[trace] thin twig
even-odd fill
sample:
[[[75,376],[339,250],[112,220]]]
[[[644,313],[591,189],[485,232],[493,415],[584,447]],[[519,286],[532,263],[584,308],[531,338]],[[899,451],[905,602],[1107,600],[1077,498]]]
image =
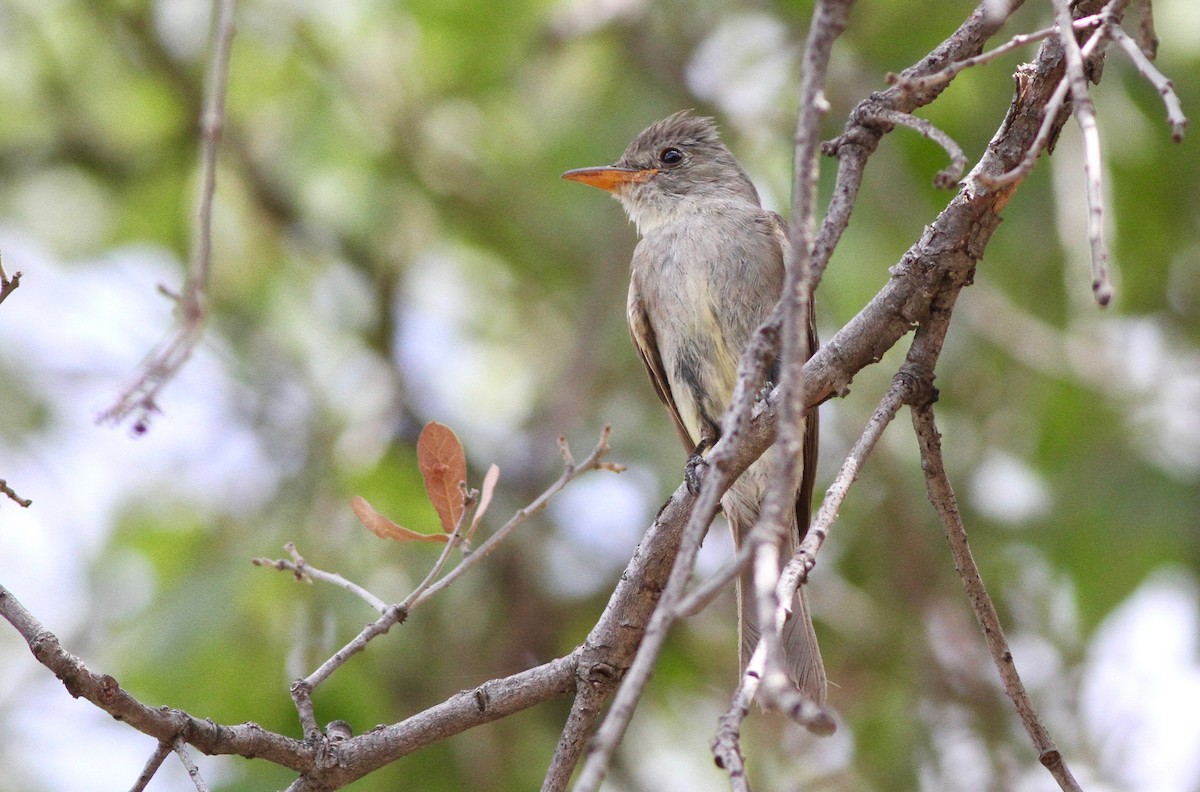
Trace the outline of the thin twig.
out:
[[[1059,41],[1065,54],[1066,66],[1065,80],[1069,83],[1074,116],[1082,133],[1084,155],[1083,159],[1088,207],[1088,235],[1091,248],[1092,280],[1093,295],[1100,306],[1108,305],[1112,297],[1112,288],[1108,274],[1109,255],[1104,234],[1104,201],[1102,189],[1103,167],[1099,133],[1095,109],[1090,96],[1083,54],[1074,33],[1069,0],[1052,0],[1059,33]],[[1116,20],[1109,20],[1109,26],[1116,28]]]
[[[901,83],[940,71],[948,63],[955,63],[979,54],[988,40],[1001,30],[1007,19],[1023,5],[1024,0],[1010,0],[998,8],[995,0],[982,0],[958,28],[922,59],[902,72],[896,84],[860,102],[852,112],[842,134],[822,147],[823,154],[838,157],[838,172],[832,196],[813,248],[813,264],[819,280],[849,223],[864,176],[866,163],[887,131],[879,126],[863,123],[861,119],[881,107],[908,113],[934,102],[945,85],[911,88]],[[845,383],[839,383],[834,392],[843,392]]]
[[[197,792],[209,792],[209,788],[204,781],[198,768],[195,763],[191,760],[189,753],[186,749],[186,744],[182,738],[178,738],[174,741],[173,748],[194,784]]]
[[[141,773],[131,788],[131,792],[143,792],[162,764],[166,757],[172,750],[172,743],[168,741],[160,741],[157,745],[155,750],[148,759]]]
[[[988,189],[995,189],[1011,185],[1019,181],[1033,169],[1038,158],[1054,133],[1062,127],[1058,122],[1058,116],[1064,105],[1070,85],[1065,76],[1059,83],[1051,97],[1045,104],[1040,127],[1032,143],[1028,146],[1022,159],[1016,166],[1001,174],[989,174],[977,170],[973,175],[976,181]],[[1103,39],[1106,29],[1100,26],[1091,36],[1081,50],[1084,59],[1088,58]]]
[[[387,611],[389,605],[362,587],[336,573],[327,572],[312,566],[302,557],[293,542],[287,542],[283,548],[292,556],[292,561],[255,558],[250,561],[256,566],[269,567],[282,571],[291,571],[298,582],[310,582],[316,580],[333,584],[361,598],[376,611],[382,614]]]
[[[1110,31],[1111,37],[1128,55],[1141,75],[1154,86],[1162,98],[1167,112],[1168,122],[1172,130],[1172,140],[1177,143],[1182,141],[1184,130],[1189,122],[1183,112],[1181,102],[1172,82],[1155,67],[1139,45],[1120,27],[1114,25]]]
[[[1155,29],[1152,5],[1152,0],[1138,0],[1137,4],[1139,16],[1138,37],[1140,49],[1148,59],[1152,60],[1156,58],[1159,41]]]
[[[754,592],[761,640],[765,645],[763,704],[769,708],[779,703],[772,692],[794,689],[782,646],[780,611],[791,612],[793,600],[779,601],[776,596],[785,534],[795,525],[798,487],[805,476],[801,507],[807,517],[816,462],[815,411],[810,415],[804,396],[804,367],[816,345],[812,297],[822,275],[813,258],[820,149],[820,120],[828,108],[823,93],[832,47],[846,26],[853,0],[829,0],[817,3],[804,52],[799,91],[799,102],[794,151],[794,174],[785,281],[780,304],[784,306],[779,381],[781,407],[768,487],[757,522],[750,532],[750,542],[753,547]],[[824,679],[817,683],[823,697]]]
[[[912,407],[912,417],[918,439],[929,499],[941,518],[955,563],[1005,691],[1015,708],[1038,753],[1039,760],[1050,772],[1064,792],[1082,792],[1035,710],[1017,671],[997,613],[972,556],[956,498],[944,467],[939,434],[935,422],[931,403]]]
[[[2,255],[0,257],[0,304],[14,291],[20,286],[20,281],[22,274],[19,270],[9,277],[3,267]]]
[[[32,500],[22,497],[11,488],[5,479],[0,479],[0,492],[23,508],[27,508],[32,504]]]
[[[765,664],[766,646],[761,640],[753,653],[734,693],[729,707],[718,720],[718,728],[709,744],[717,767],[725,770],[729,778],[731,789],[735,792],[751,792],[740,744],[741,728],[761,683],[761,675]]]
[[[1031,33],[1015,35],[1005,43],[978,55],[954,62],[941,70],[930,74],[916,75],[898,75],[894,73],[887,74],[885,78],[886,82],[911,90],[927,89],[947,85],[957,75],[968,68],[986,64],[1005,54],[1019,48],[1055,35],[1058,27],[1052,26]],[[1100,24],[1104,19],[1104,14],[1095,14],[1075,20],[1073,24],[1074,29],[1081,30]]]
[[[609,441],[611,434],[611,425],[604,425],[596,445],[582,463],[575,464],[571,459],[565,441],[560,438],[560,450],[564,450],[565,469],[558,479],[525,507],[520,510],[467,556],[453,569],[412,601],[408,607],[410,611],[451,584],[492,553],[505,538],[531,517],[545,509],[550,500],[569,484],[584,474],[594,470],[606,470],[619,473],[625,469],[622,464],[604,460],[610,450]]]
[[[575,464],[565,441],[560,439],[560,451],[563,455],[565,468],[559,479],[513,517],[442,578],[434,582],[444,565],[451,548],[457,544],[470,512],[465,508],[452,535],[425,579],[400,604],[388,605],[360,587],[336,575],[315,570],[292,550],[294,562],[254,559],[256,564],[318,577],[341,586],[364,599],[382,615],[366,626],[360,632],[306,677],[293,682],[290,691],[307,738],[319,735],[319,728],[311,698],[312,692],[354,655],[364,650],[372,640],[405,621],[414,609],[448,586],[484,559],[509,535],[532,516],[544,509],[552,497],[577,478],[591,470],[603,469],[618,472],[624,469],[621,465],[603,460],[610,450],[611,426],[604,426],[594,449],[583,462]]]
[[[212,210],[216,184],[216,158],[223,130],[230,57],[234,30],[234,0],[214,0],[214,43],[206,74],[206,88],[204,106],[199,120],[200,148],[200,184],[196,219],[186,282],[177,303],[180,314],[179,325],[147,358],[138,377],[120,394],[115,403],[100,416],[100,420],[117,423],[136,413],[134,431],[140,433],[147,429],[150,416],[157,412],[157,398],[162,389],[174,378],[190,358],[201,338],[208,311],[206,303],[211,270],[212,228]]]
[[[911,385],[911,378],[897,373],[889,390],[885,393],[860,436],[843,462],[835,478],[827,490],[820,507],[797,551],[781,574],[781,597],[791,597],[797,587],[805,582],[815,563],[815,558],[825,540],[851,485],[856,481],[867,459],[885,430],[909,396]]]
[[[960,146],[946,133],[925,119],[919,118],[910,114],[884,108],[875,109],[868,117],[883,123],[910,128],[941,146],[951,160],[950,166],[935,173],[934,184],[938,189],[950,189],[956,186],[967,166],[967,158]]]
[[[737,553],[714,574],[697,586],[678,602],[675,609],[675,618],[687,618],[695,615],[702,611],[719,595],[743,572],[750,562],[753,550],[749,543],[744,543]]]
[[[398,607],[406,614],[410,613],[414,602],[429,589],[441,573],[452,552],[461,546],[464,527],[468,524],[467,520],[473,511],[473,507],[478,505],[478,499],[468,497],[463,499],[468,507],[463,509],[454,528],[444,546],[426,576]]]

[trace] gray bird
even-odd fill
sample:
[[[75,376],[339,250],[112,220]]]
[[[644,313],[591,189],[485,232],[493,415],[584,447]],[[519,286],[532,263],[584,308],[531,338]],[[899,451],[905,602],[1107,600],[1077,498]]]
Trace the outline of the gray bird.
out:
[[[763,209],[755,187],[719,137],[712,119],[690,116],[685,110],[655,123],[638,135],[615,165],[566,171],[562,177],[603,189],[618,198],[641,236],[633,254],[627,313],[631,335],[657,393],[669,411],[686,448],[697,456],[719,438],[721,417],[732,398],[739,356],[753,333],[777,303],[783,288],[788,230],[781,216]],[[802,587],[790,619],[784,625],[783,642],[793,682],[817,704],[824,704],[827,681]],[[770,455],[763,455],[726,493],[721,503],[738,547],[755,522],[770,478]],[[808,527],[817,454],[817,419],[814,411],[807,420],[802,463],[803,472],[797,493],[794,525],[783,548],[783,559],[789,558]],[[746,572],[736,585],[742,670],[759,639],[751,573]],[[808,327],[810,351],[818,346],[814,324]]]

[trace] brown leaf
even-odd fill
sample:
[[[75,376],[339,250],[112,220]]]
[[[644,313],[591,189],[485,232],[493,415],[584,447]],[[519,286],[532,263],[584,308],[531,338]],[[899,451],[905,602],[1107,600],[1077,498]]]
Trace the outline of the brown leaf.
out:
[[[411,541],[439,542],[444,543],[448,541],[448,536],[444,534],[424,534],[402,527],[378,512],[362,496],[355,496],[351,502],[352,509],[357,518],[373,533],[382,538],[400,542]]]
[[[499,469],[497,465],[492,464],[485,475],[481,489],[478,505],[472,519],[471,524],[466,536],[469,541],[482,517],[490,504],[499,476]]]
[[[417,441],[417,453],[418,465],[424,479],[427,494],[438,514],[445,533],[452,533],[464,511],[463,497],[460,485],[466,478],[466,461],[461,443],[450,428],[435,421],[430,421],[424,427]]]

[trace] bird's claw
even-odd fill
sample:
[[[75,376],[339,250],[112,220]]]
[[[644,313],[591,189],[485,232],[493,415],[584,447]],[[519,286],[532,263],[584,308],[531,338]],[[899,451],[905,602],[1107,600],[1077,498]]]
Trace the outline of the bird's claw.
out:
[[[690,494],[695,495],[699,493],[703,477],[704,470],[707,468],[708,462],[700,453],[694,452],[688,459],[685,466],[684,479],[685,483]]]

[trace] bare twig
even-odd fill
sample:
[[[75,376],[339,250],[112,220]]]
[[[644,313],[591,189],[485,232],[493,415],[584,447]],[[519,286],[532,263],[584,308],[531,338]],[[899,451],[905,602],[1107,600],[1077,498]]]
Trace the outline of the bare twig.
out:
[[[1141,50],[1148,59],[1152,60],[1156,58],[1159,42],[1155,29],[1152,6],[1152,0],[1137,0],[1137,5],[1139,16],[1138,42]]]
[[[143,792],[162,764],[166,757],[172,750],[172,743],[168,741],[161,741],[157,744],[156,749],[148,759],[141,773],[131,788],[131,792]]]
[[[1059,115],[1063,108],[1070,85],[1065,76],[1059,83],[1044,107],[1041,124],[1034,139],[1025,151],[1024,156],[1016,166],[1001,174],[992,174],[977,170],[973,175],[980,184],[989,189],[994,189],[1011,185],[1018,182],[1033,169],[1037,159],[1046,147],[1053,134],[1062,127]],[[1101,43],[1105,34],[1105,27],[1099,27],[1091,36],[1080,51],[1084,59],[1088,58]],[[1023,73],[1019,71],[1019,80]]]
[[[888,130],[863,121],[881,107],[908,113],[933,102],[944,88],[944,84],[913,88],[904,87],[899,83],[860,102],[851,115],[842,133],[822,147],[823,153],[839,158],[838,173],[833,195],[813,247],[813,265],[820,277],[849,222],[864,175],[867,160]],[[1023,5],[1024,0],[1009,0],[1000,6],[993,0],[982,0],[965,21],[925,57],[899,75],[901,82],[940,71],[947,65],[981,53],[985,43],[1002,28],[1006,20]],[[833,392],[840,393],[845,387],[845,383],[839,383]]]
[[[752,554],[752,546],[745,542],[734,556],[712,575],[696,587],[678,602],[675,613],[676,618],[688,618],[701,612],[741,574],[750,562]]]
[[[468,523],[467,521],[473,511],[473,507],[478,505],[477,499],[468,495],[464,495],[464,508],[459,516],[454,528],[434,563],[425,577],[411,593],[404,600],[399,607],[405,614],[410,613],[413,605],[432,585],[437,580],[449,558],[450,554],[461,546],[464,528]]]
[[[301,555],[293,542],[287,542],[283,548],[293,557],[291,561],[254,558],[251,562],[256,566],[270,567],[282,571],[292,571],[297,582],[310,582],[316,580],[333,584],[359,597],[379,613],[385,613],[389,605],[362,587],[338,574],[324,571],[310,565]]]
[[[4,587],[0,585],[0,616],[7,620],[25,640],[36,660],[58,677],[73,696],[83,698],[107,713],[145,734],[172,745],[177,737],[186,733],[187,742],[206,754],[234,754],[257,757],[302,773],[314,767],[312,751],[299,741],[264,729],[256,724],[219,725],[210,720],[198,719],[183,711],[169,707],[148,707],[126,692],[112,676],[91,671],[82,660],[63,649],[57,637],[43,625]]]
[[[811,481],[816,469],[801,470],[801,459],[808,467],[816,466],[816,447],[805,448],[810,439],[815,444],[815,413],[810,416],[803,395],[804,365],[815,350],[812,298],[822,273],[813,261],[817,185],[819,177],[820,121],[827,109],[824,87],[832,47],[847,23],[853,0],[829,0],[816,3],[802,62],[794,153],[794,174],[785,281],[781,301],[784,310],[779,379],[781,409],[771,469],[771,480],[756,524],[750,533],[753,556],[755,604],[765,650],[763,705],[771,708],[779,703],[774,692],[794,688],[786,668],[781,633],[783,619],[776,612],[791,612],[792,598],[781,603],[776,597],[784,538],[796,519],[797,489],[803,475],[808,477],[801,491],[811,494]]]
[[[1031,33],[1014,35],[1008,42],[975,56],[954,62],[941,70],[930,74],[916,75],[898,75],[890,72],[885,78],[887,82],[908,90],[919,90],[945,86],[956,76],[966,69],[988,63],[1007,53],[1024,46],[1056,35],[1057,27],[1052,26]],[[1101,13],[1074,20],[1073,29],[1081,30],[1100,24],[1105,17]]]
[[[10,487],[5,479],[0,479],[0,494],[4,495],[22,507],[27,508],[32,504],[32,500],[27,498],[23,498]]]
[[[716,765],[725,771],[729,777],[731,789],[737,792],[750,792],[750,787],[740,746],[741,726],[747,716],[761,682],[761,675],[765,664],[766,646],[761,640],[753,653],[735,691],[730,706],[718,720],[718,727],[710,744]]]
[[[602,429],[596,445],[582,463],[574,464],[564,438],[560,440],[560,449],[564,456],[565,469],[558,479],[528,505],[521,509],[460,563],[443,577],[413,599],[407,606],[410,611],[448,586],[492,553],[500,543],[518,527],[545,508],[551,499],[570,483],[585,473],[595,470],[606,470],[619,473],[625,469],[623,465],[605,459],[610,450],[609,442],[612,426],[606,425]]]
[[[939,433],[934,420],[932,404],[913,405],[913,422],[918,438],[929,499],[941,518],[955,563],[1005,691],[1015,708],[1038,753],[1039,760],[1050,772],[1064,792],[1080,792],[1080,788],[1037,714],[1018,674],[997,613],[972,556],[956,499],[944,467]]]
[[[288,788],[288,792],[326,792],[343,787],[387,764],[447,738],[569,693],[572,689],[578,656],[578,651],[507,677],[490,680],[470,689],[460,691],[447,699],[398,723],[370,730],[362,734],[326,745],[329,760],[325,765],[302,776]]]
[[[1088,236],[1091,247],[1092,283],[1093,295],[1100,306],[1108,305],[1112,297],[1112,288],[1108,274],[1109,255],[1104,234],[1104,201],[1101,182],[1103,170],[1099,133],[1094,105],[1091,100],[1083,55],[1072,26],[1070,0],[1052,0],[1059,34],[1058,38],[1066,57],[1066,79],[1069,84],[1074,115],[1082,134],[1084,151],[1084,167],[1088,207]],[[1118,0],[1114,0],[1105,11],[1111,12]],[[1116,19],[1109,22],[1112,27],[1116,26]]]
[[[176,738],[172,747],[173,750],[179,758],[196,788],[197,792],[209,792],[209,788],[203,779],[197,766],[191,759],[190,755],[186,749],[186,745],[182,738]]]
[[[1118,26],[1113,26],[1110,31],[1111,37],[1129,56],[1142,76],[1153,85],[1162,98],[1167,112],[1168,122],[1172,130],[1172,139],[1177,143],[1182,141],[1184,130],[1189,121],[1184,114],[1179,97],[1175,91],[1172,81],[1165,77],[1151,62],[1149,58],[1134,40]]]
[[[957,184],[966,168],[967,159],[960,146],[947,134],[928,121],[909,114],[884,108],[874,110],[870,118],[886,124],[910,128],[941,146],[951,160],[950,166],[935,173],[934,184],[938,189],[951,189]]]
[[[12,276],[8,276],[3,267],[2,255],[0,258],[0,303],[3,303],[8,296],[20,286],[20,280],[23,274],[19,271],[14,272]]]
[[[138,377],[120,395],[114,404],[100,416],[101,420],[117,423],[136,413],[134,431],[145,432],[151,415],[158,411],[157,398],[162,389],[175,377],[189,359],[201,338],[208,311],[206,301],[211,268],[212,228],[212,209],[216,183],[216,159],[223,128],[231,46],[234,32],[234,0],[214,0],[214,44],[207,69],[204,107],[200,119],[200,191],[186,283],[178,299],[179,325],[147,358]]]
[[[520,510],[482,544],[442,578],[438,578],[453,548],[459,546],[463,527],[469,524],[471,509],[464,509],[449,539],[425,578],[401,603],[388,605],[370,592],[338,575],[315,569],[302,558],[290,542],[286,547],[293,558],[291,562],[280,560],[254,559],[254,564],[293,572],[299,581],[309,577],[333,583],[355,594],[370,604],[380,615],[306,677],[293,682],[290,691],[307,738],[315,738],[320,733],[312,699],[312,692],[354,655],[364,650],[370,642],[406,620],[414,609],[448,586],[488,556],[509,535],[532,516],[544,509],[554,495],[583,474],[600,469],[620,472],[624,466],[604,460],[610,449],[611,426],[604,426],[594,449],[581,463],[576,464],[564,439],[560,437],[559,446],[565,469],[559,478],[528,505]]]
[[[900,408],[910,395],[911,379],[898,373],[869,420],[863,432],[852,448],[827,491],[819,509],[797,551],[780,575],[781,587],[780,596],[790,599],[797,587],[805,582],[815,563],[815,557],[827,537],[833,522],[852,485],[885,429],[896,416]]]

